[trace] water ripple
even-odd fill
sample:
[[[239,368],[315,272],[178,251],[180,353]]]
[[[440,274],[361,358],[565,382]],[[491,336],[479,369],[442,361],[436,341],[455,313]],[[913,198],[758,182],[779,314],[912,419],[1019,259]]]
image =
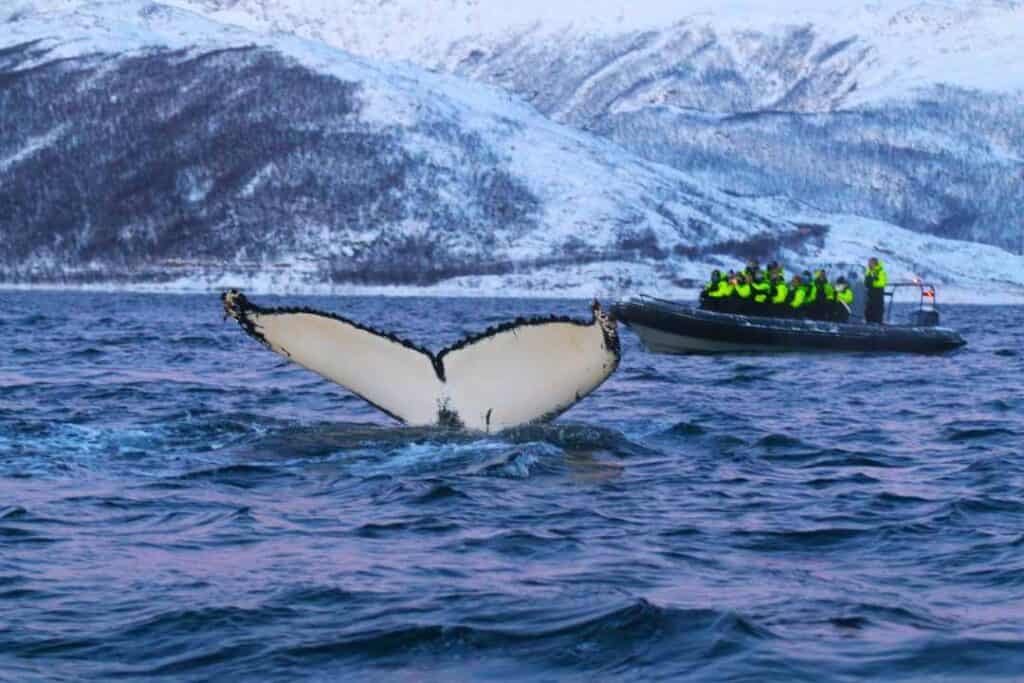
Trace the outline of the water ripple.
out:
[[[2,294],[0,302],[0,457],[0,680],[549,680],[832,681],[875,680],[1016,680],[1024,669],[1024,554],[1021,363],[1012,331],[1024,324],[1020,308],[953,307],[945,319],[972,332],[963,353],[922,359],[895,355],[678,357],[647,355],[627,330],[622,368],[603,387],[556,422],[490,435],[401,427],[348,393],[265,351],[221,319],[216,296]],[[266,302],[327,308],[436,348],[496,321],[539,314],[587,315],[586,301],[266,298]]]

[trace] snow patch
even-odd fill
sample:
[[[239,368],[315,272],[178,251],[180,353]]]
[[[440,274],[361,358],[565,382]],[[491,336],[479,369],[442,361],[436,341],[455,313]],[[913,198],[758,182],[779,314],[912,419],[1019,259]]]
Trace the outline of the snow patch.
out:
[[[249,180],[240,192],[240,196],[250,198],[254,195],[258,187],[272,176],[276,169],[275,163],[269,163],[264,166]]]
[[[5,157],[0,158],[0,172],[5,172],[11,167],[29,158],[41,150],[56,143],[66,131],[69,127],[68,124],[64,124],[42,135],[29,138],[23,147],[15,152]]]
[[[646,31],[664,31],[679,27],[710,27],[727,40],[752,32],[776,36],[793,27],[812,27],[821,40],[834,43],[854,36],[875,55],[857,74],[855,100],[862,102],[906,94],[911,90],[936,83],[995,90],[1024,89],[1024,70],[1006,67],[1019,62],[1024,35],[1024,4],[991,0],[927,2],[900,0],[823,3],[816,0],[788,0],[783,5],[773,0],[691,0],[676,3],[659,0],[520,0],[514,3],[467,0],[323,0],[167,0],[225,22],[268,33],[291,32],[363,55],[409,61],[453,70],[473,50],[484,52],[508,40],[525,40],[541,45],[555,42],[578,45],[577,52],[587,51],[587,38],[621,36]]]

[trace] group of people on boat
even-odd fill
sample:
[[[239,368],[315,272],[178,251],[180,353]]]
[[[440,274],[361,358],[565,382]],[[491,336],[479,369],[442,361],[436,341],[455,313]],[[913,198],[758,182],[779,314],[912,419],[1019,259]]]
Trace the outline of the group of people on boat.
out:
[[[796,274],[787,282],[783,266],[773,261],[763,271],[757,259],[751,259],[743,271],[730,271],[724,275],[718,270],[713,271],[701,294],[700,307],[705,310],[738,314],[845,322],[849,321],[854,294],[845,277],[838,277],[834,283],[829,280],[825,270]],[[871,257],[865,272],[867,295],[864,318],[868,322],[881,323],[884,309],[884,292],[888,277],[881,262]]]

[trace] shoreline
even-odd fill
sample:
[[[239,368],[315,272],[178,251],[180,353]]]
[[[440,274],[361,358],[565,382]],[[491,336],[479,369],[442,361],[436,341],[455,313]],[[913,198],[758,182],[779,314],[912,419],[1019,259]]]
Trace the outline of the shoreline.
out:
[[[627,288],[609,291],[600,287],[573,286],[557,291],[504,287],[487,290],[447,285],[423,287],[396,285],[359,286],[351,285],[315,285],[303,287],[284,287],[274,290],[259,286],[234,286],[250,296],[297,297],[409,298],[423,297],[428,298],[575,300],[616,300],[656,291],[658,297],[686,302],[696,302],[700,290],[695,288],[666,287],[661,289],[651,288]],[[105,294],[153,294],[179,296],[218,295],[232,286],[166,286],[144,283],[107,283],[80,285],[57,283],[17,284],[0,282],[0,295],[14,293]],[[1024,293],[979,297],[974,289],[938,286],[938,305],[978,305],[1009,306],[1024,305]],[[915,304],[917,298],[909,293],[897,300],[897,304]]]

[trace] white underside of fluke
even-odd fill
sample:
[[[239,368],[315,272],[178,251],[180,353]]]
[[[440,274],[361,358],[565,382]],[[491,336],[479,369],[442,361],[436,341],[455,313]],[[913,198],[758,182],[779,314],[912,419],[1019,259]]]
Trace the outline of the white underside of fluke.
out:
[[[350,321],[316,311],[263,309],[249,304],[241,294],[229,292],[224,295],[225,310],[252,335],[283,356],[343,386],[394,417],[410,425],[456,424],[471,430],[490,432],[554,417],[597,388],[618,367],[619,355],[616,326],[595,305],[593,321],[586,323],[563,320],[518,321],[460,342],[436,355],[396,338],[370,330]]]
[[[397,341],[331,318],[308,313],[266,313],[248,312],[247,317],[270,349],[334,382],[343,386],[389,413],[411,424],[421,425],[436,422],[442,385],[437,377],[430,357]]]

